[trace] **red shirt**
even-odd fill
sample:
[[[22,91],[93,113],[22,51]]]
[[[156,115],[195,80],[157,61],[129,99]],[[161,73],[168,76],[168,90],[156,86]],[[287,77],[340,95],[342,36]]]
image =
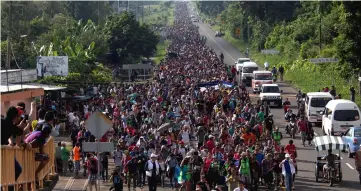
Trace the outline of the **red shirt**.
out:
[[[307,130],[306,126],[307,127],[306,121],[302,120],[304,121],[300,120],[297,122],[297,124],[301,132],[306,132]]]
[[[88,172],[89,175],[91,172],[91,161],[94,160],[96,164],[97,168],[98,167],[98,163],[96,162],[98,162],[96,158],[93,157],[91,158],[86,161],[86,165]]]
[[[215,147],[215,144],[213,140],[208,140],[206,143],[206,145],[208,149],[208,151],[212,151]]]
[[[232,68],[231,71],[234,75],[237,71],[236,68]]]
[[[288,145],[286,145],[285,149],[285,153],[287,153],[291,155],[291,158],[295,158],[295,156],[296,148],[294,144],[290,145],[289,143]]]

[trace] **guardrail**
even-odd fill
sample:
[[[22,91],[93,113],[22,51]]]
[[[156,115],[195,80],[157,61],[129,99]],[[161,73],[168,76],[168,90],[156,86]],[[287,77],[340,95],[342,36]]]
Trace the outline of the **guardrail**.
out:
[[[31,191],[36,191],[36,186],[35,169],[39,166],[39,162],[35,161],[35,153],[38,152],[38,149],[26,149],[15,147],[1,146],[0,153],[1,151],[1,180],[0,184],[3,191],[8,191],[9,186],[14,186],[15,190],[19,190],[20,186],[24,190],[28,190],[29,186],[31,187]],[[49,155],[49,161],[45,167],[41,171],[38,175],[39,181],[39,187],[43,189],[43,183],[44,179],[49,180],[49,175],[55,174],[55,153],[54,140],[51,136],[44,147],[44,152]],[[15,158],[23,169],[17,181],[15,181],[15,163],[14,165]]]

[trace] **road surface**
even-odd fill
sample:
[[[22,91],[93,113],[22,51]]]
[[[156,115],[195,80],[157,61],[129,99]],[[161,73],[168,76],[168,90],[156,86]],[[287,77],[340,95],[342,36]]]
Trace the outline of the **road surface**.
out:
[[[317,153],[314,149],[314,146],[309,146],[303,147],[299,136],[298,134],[295,141],[294,139],[298,154],[297,162],[299,170],[296,179],[296,190],[305,191],[311,190],[326,191],[336,190],[341,191],[361,191],[361,186],[358,180],[358,173],[355,169],[355,164],[354,159],[348,158],[347,153],[341,153],[342,163],[343,181],[339,184],[335,184],[334,187],[329,187],[327,183],[319,182],[315,182],[315,165],[314,163],[317,157]],[[224,62],[229,65],[233,65],[239,57],[245,57],[243,54],[221,37],[215,37],[215,30],[214,32],[207,23],[194,23],[199,26],[199,30],[200,34],[207,37],[207,41],[206,44],[214,49],[217,54],[223,53],[224,57]],[[273,108],[270,110],[274,115],[276,126],[280,127],[280,130],[283,134],[282,145],[286,145],[290,139],[285,133],[284,127],[286,124],[284,120],[284,114],[283,109]],[[285,83],[278,83],[283,92],[282,97],[284,98],[288,97],[292,105],[295,111],[297,107],[295,96],[298,91]],[[320,127],[314,127],[315,132],[315,136],[323,135]],[[258,95],[250,94],[255,99]]]

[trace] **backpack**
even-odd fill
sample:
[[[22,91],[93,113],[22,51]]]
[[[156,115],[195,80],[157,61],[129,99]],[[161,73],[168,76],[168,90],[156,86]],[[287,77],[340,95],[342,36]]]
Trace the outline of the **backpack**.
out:
[[[91,159],[90,162],[90,170],[91,174],[97,174],[98,173],[97,162],[95,159]]]

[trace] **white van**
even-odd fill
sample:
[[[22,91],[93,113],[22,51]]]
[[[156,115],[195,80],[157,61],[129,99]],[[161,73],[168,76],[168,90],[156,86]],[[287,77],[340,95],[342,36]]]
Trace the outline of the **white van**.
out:
[[[322,123],[322,117],[320,114],[320,112],[322,112],[329,101],[333,100],[333,96],[330,93],[326,92],[308,92],[305,99],[305,113],[308,120],[309,121],[312,123]]]
[[[360,113],[360,111],[357,105],[353,102],[349,100],[339,99],[335,100],[333,100],[329,101],[325,107],[324,111],[320,113],[322,116],[322,129],[324,134],[329,135],[339,135],[347,130],[351,127],[357,126],[361,126]]]
[[[253,77],[254,79],[253,73],[254,71],[258,71],[258,65],[254,62],[245,62],[244,61],[242,70],[241,79],[242,83],[247,83],[251,84]]]

